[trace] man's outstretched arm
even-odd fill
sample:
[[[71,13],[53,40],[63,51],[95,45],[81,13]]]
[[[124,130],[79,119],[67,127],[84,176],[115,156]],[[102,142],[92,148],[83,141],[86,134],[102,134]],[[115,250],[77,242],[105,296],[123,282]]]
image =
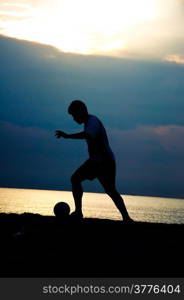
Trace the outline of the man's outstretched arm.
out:
[[[55,135],[57,138],[61,138],[62,137],[68,139],[66,138],[77,139],[85,139],[89,137],[89,135],[85,132],[84,131],[77,133],[72,134],[68,134],[62,131],[58,130],[55,131]]]

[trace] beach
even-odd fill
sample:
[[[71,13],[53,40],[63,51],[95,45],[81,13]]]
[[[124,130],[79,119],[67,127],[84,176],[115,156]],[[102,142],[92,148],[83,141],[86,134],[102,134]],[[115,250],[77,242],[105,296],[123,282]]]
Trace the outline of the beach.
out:
[[[10,213],[0,213],[1,237],[1,277],[184,277],[184,266],[183,257],[184,249],[183,240],[184,224],[169,224],[142,222],[135,222],[132,224],[125,224],[121,221],[115,220],[92,218],[85,218],[81,221],[72,220],[69,216],[65,221],[52,216],[44,216],[39,214],[27,213],[20,214]]]

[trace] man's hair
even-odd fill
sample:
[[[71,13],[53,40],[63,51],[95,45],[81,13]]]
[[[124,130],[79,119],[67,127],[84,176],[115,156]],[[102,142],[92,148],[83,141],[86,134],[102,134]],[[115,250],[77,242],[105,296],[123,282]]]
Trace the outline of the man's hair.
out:
[[[88,113],[87,106],[80,100],[75,100],[73,101],[72,101],[68,108],[68,112],[69,114],[78,113]]]

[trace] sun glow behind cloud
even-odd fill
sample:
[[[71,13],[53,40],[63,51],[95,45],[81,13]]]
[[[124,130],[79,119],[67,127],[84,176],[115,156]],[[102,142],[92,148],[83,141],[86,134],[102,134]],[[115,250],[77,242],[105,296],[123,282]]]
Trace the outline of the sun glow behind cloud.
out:
[[[109,1],[105,0],[95,0],[91,1],[81,0],[72,0],[36,1],[37,5],[32,1],[19,1],[18,2],[10,1],[5,1],[1,3],[1,33],[10,36],[43,43],[55,46],[63,51],[87,54],[110,52],[125,48],[127,44],[126,36],[128,32],[138,24],[149,22],[157,17],[157,5],[155,0],[127,0],[113,0]]]
[[[125,57],[133,55],[152,56],[159,56],[163,59],[168,55],[174,55],[176,52],[168,52],[160,50],[164,40],[173,35],[182,27],[178,20],[176,11],[181,11],[180,6],[175,4],[176,2],[181,4],[181,0],[167,0],[167,7],[164,0],[76,0],[4,0],[0,1],[0,33],[12,37],[38,42],[54,46],[63,51],[84,54],[89,54],[112,55]],[[173,23],[171,26],[171,19]],[[166,28],[168,32],[166,35]]]

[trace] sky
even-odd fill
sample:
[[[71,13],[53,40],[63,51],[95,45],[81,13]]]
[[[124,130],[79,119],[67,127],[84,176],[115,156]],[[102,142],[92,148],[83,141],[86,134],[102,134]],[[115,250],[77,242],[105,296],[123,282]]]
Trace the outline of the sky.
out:
[[[0,187],[6,187],[71,190],[70,177],[77,167],[88,157],[85,141],[59,140],[54,137],[54,130],[60,129],[70,133],[83,130],[81,126],[77,125],[67,113],[68,106],[73,99],[81,99],[86,103],[91,113],[97,115],[106,127],[111,146],[115,154],[117,163],[117,187],[122,194],[184,198],[183,176],[184,162],[184,36],[183,27],[184,1],[165,0],[135,1],[74,1],[0,1],[0,97],[1,101],[0,120],[0,136],[1,140],[0,157],[1,172],[0,177]],[[84,183],[85,190],[91,192],[104,192],[97,180]]]

